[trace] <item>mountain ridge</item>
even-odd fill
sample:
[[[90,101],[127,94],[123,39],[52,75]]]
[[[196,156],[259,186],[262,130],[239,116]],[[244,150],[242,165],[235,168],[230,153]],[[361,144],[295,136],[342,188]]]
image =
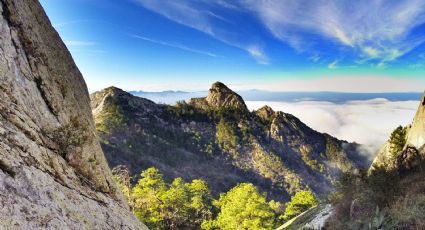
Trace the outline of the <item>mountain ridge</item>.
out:
[[[329,135],[319,133],[311,129],[292,115],[274,111],[268,106],[253,112],[248,111],[242,98],[221,83],[214,83],[207,97],[193,99],[187,103],[183,102],[174,106],[156,104],[149,100],[136,97],[121,90],[117,93],[104,94],[107,90],[91,94],[92,107],[98,132],[111,168],[121,164],[128,165],[133,176],[150,165],[161,169],[167,179],[180,176],[186,179],[203,178],[209,183],[216,194],[241,182],[251,182],[270,193],[272,197],[282,196],[280,200],[288,198],[288,194],[306,186],[323,195],[331,190],[331,179],[342,170],[352,170],[363,167],[361,157],[356,151],[357,145],[335,139]],[[111,104],[101,107],[99,101],[106,101]],[[176,158],[175,162],[166,162],[166,158]],[[173,164],[178,162],[183,169],[176,168]],[[219,175],[227,180],[212,179]],[[116,117],[123,117],[119,122]],[[323,176],[318,170],[323,170]],[[208,167],[209,163],[215,167]]]

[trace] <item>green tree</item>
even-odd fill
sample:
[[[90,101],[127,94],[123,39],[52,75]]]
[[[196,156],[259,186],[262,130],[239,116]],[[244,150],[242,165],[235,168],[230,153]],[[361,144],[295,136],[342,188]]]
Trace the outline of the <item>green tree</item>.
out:
[[[174,229],[199,227],[203,221],[212,218],[213,200],[210,190],[206,182],[202,180],[194,180],[190,183],[186,183],[182,178],[175,178],[171,185],[167,186],[157,168],[149,168],[141,173],[141,177],[136,185],[128,192],[133,210],[136,216],[151,229]],[[124,192],[128,191],[126,187],[121,186]]]
[[[222,117],[216,127],[216,133],[218,144],[222,146],[225,150],[231,150],[236,148],[238,144],[238,138],[234,131],[232,125],[227,122]]]
[[[202,224],[202,228],[207,229],[213,229],[232,230],[241,229],[250,230],[273,229],[274,225],[275,213],[266,201],[266,196],[260,193],[254,185],[247,183],[243,183],[238,185],[225,194],[220,195],[220,199],[218,200],[217,205],[221,210],[215,221],[207,221]]]
[[[394,158],[398,156],[398,155],[403,149],[406,143],[406,128],[399,126],[391,133],[389,141],[390,145],[390,152],[392,157]]]
[[[191,196],[190,206],[192,210],[191,217],[191,221],[195,224],[199,225],[203,222],[212,218],[213,210],[213,198],[210,190],[207,183],[205,181],[198,179],[194,180],[188,185]]]
[[[139,219],[150,227],[150,229],[163,229],[164,227],[165,214],[164,211],[165,205],[162,199],[165,194],[166,190],[166,185],[162,177],[162,176],[156,168],[149,168],[141,173],[141,178],[132,190],[133,208],[135,214]]]
[[[189,189],[187,185],[182,178],[176,178],[171,185],[164,195],[163,200],[166,206],[165,211],[165,220],[170,229],[175,229],[178,227],[183,225],[188,222],[191,211],[190,208],[190,203],[191,197]]]
[[[298,191],[295,195],[291,197],[291,200],[287,203],[286,204],[285,213],[283,217],[284,220],[288,220],[293,218],[312,207],[318,204],[319,202],[311,191],[305,190],[301,190],[303,191]]]

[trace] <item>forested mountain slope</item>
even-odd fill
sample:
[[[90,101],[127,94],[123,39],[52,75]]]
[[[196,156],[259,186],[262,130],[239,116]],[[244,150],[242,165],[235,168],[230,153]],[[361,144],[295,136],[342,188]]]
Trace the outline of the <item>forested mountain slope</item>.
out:
[[[215,194],[226,191],[241,182],[251,182],[267,193],[272,199],[285,200],[296,191],[303,188],[309,188],[319,195],[324,195],[331,191],[333,182],[340,173],[367,167],[367,161],[357,153],[358,145],[339,140],[327,134],[317,132],[307,126],[294,116],[281,112],[276,112],[267,106],[252,112],[248,110],[242,98],[222,83],[218,82],[213,84],[206,98],[194,98],[187,103],[181,102],[174,106],[156,104],[152,101],[134,96],[115,87],[111,87],[91,95],[93,113],[95,118],[96,128],[101,139],[102,146],[111,167],[122,165],[128,166],[132,174],[136,175],[145,168],[153,166],[159,169],[169,181],[176,177],[183,177],[186,181],[197,178],[206,180]]]

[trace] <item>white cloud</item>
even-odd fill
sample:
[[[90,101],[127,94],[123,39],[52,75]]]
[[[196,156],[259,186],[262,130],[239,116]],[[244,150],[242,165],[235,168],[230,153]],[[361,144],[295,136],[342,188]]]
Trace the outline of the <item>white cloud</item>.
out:
[[[353,51],[366,61],[373,60],[380,62],[391,62],[402,56],[421,44],[425,41],[425,34],[421,33],[413,34],[414,29],[425,23],[425,1],[419,0],[384,1],[380,0],[359,0],[355,1],[349,0],[270,0],[266,1],[250,0],[237,0],[229,2],[221,0],[204,1],[177,0],[173,1],[159,0],[136,0],[144,7],[180,24],[193,28],[209,35],[229,45],[237,47],[246,51],[260,63],[264,64],[268,63],[268,57],[261,48],[252,53],[252,46],[261,47],[254,38],[258,35],[243,30],[237,25],[233,25],[227,15],[220,15],[210,9],[222,8],[236,12],[243,12],[252,14],[277,38],[288,44],[298,51],[318,52],[313,47],[320,48],[315,36],[324,39],[328,39],[340,44]]]
[[[419,102],[417,101],[398,101],[392,102],[385,99],[375,99],[363,101],[351,101],[341,104],[337,104],[323,101],[279,102],[251,101],[245,102],[250,109],[257,109],[267,104],[277,111],[281,111],[292,114],[312,128],[318,131],[327,133],[341,139],[362,144],[367,148],[370,153],[374,154],[377,150],[388,138],[393,129],[400,125],[406,125],[412,122],[414,116]]]
[[[368,46],[363,48],[363,52],[367,54],[369,57],[374,58],[378,57],[379,55],[379,51],[376,49]]]
[[[265,54],[261,48],[255,45],[251,45],[253,46],[250,46],[246,49],[250,55],[256,59],[260,64],[269,64],[269,62],[268,58]]]
[[[56,29],[66,26],[76,24],[89,22],[93,22],[96,20],[86,19],[81,19],[83,20],[78,20],[66,21],[55,23],[53,25]]]
[[[238,26],[233,25],[232,29],[226,29],[216,25],[224,22],[231,26],[225,18],[209,10],[208,5],[213,3],[207,1],[202,4],[199,2],[184,0],[175,1],[153,0],[137,0],[142,6],[180,24],[187,26],[202,32],[228,45],[239,48],[246,51],[249,54],[260,64],[268,64],[268,58],[265,52],[261,49],[261,45],[254,41],[245,41],[251,37],[238,31]],[[228,8],[235,7],[231,4],[228,4],[223,1],[216,1],[217,5]]]
[[[321,57],[319,56],[321,55],[315,54],[313,55],[310,57],[309,56],[309,60],[314,61],[312,62],[316,62],[319,61]]]
[[[70,49],[68,50],[72,53],[81,53],[92,54],[96,55],[96,54],[100,55],[107,54],[110,52],[106,50],[96,49]]]
[[[64,42],[67,47],[76,46],[93,46],[97,44],[97,43],[90,41],[74,40],[65,40]]]
[[[312,42],[308,40],[309,36],[316,35],[333,40],[358,51],[367,58],[380,60],[386,62],[394,60],[403,55],[425,41],[425,34],[411,36],[411,32],[418,26],[425,22],[425,0],[382,1],[360,0],[356,1],[346,0],[317,0],[313,1],[305,0],[271,0],[267,1],[247,0],[242,2],[245,7],[255,12],[272,34],[297,49],[301,49],[312,46]]]
[[[337,65],[339,61],[340,60],[336,60],[332,62],[328,65],[329,70],[330,69],[336,69],[340,67]]]
[[[164,46],[166,46],[183,50],[190,52],[204,55],[212,57],[218,57],[218,55],[208,52],[195,49],[179,44],[174,43],[170,43],[163,41],[153,39],[141,36],[135,35],[131,35],[131,37],[132,37],[146,41],[152,43]]]

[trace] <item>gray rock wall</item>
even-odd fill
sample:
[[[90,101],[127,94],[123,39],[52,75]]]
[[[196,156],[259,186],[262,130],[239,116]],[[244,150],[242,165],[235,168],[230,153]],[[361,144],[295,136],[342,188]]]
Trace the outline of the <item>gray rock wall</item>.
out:
[[[407,145],[410,146],[417,148],[415,149],[420,149],[421,147],[425,145],[425,93],[422,97],[416,114],[411,127],[408,132],[407,137]]]
[[[91,112],[88,92],[84,80],[66,47],[51,25],[40,4],[35,0],[0,0],[0,168],[0,229],[147,229],[131,213],[125,200],[115,185],[96,136]]]
[[[411,125],[407,126],[406,143],[404,147],[403,146],[403,151],[397,154],[397,157],[392,156],[391,149],[391,145],[389,141],[386,142],[377,153],[377,154],[369,170],[372,171],[379,167],[384,167],[388,169],[392,169],[403,170],[408,169],[412,167],[421,161],[425,158],[425,93],[424,94],[421,99],[418,109]]]

